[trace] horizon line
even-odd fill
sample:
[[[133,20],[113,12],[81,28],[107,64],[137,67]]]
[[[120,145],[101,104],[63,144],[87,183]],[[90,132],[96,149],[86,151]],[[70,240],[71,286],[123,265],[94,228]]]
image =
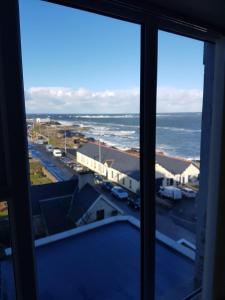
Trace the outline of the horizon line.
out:
[[[120,113],[122,112],[114,113],[95,113],[91,112],[91,113],[88,112],[84,113],[71,113],[63,112],[59,113],[53,112],[55,113],[43,112],[26,112],[26,116],[28,114],[38,115],[40,114],[57,115],[117,115],[134,114],[139,114],[141,113],[133,112],[128,112]],[[181,111],[177,111],[175,112],[156,112],[156,114],[165,114],[182,113],[186,113],[184,114],[193,113],[202,113],[202,111],[195,111],[189,112]]]

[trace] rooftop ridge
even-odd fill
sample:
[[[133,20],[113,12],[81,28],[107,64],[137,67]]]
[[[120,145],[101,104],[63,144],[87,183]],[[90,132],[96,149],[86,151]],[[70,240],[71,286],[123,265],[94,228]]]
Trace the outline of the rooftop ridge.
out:
[[[138,157],[140,156],[137,156],[134,154],[129,153],[124,150],[121,150],[117,148],[111,147],[113,146],[105,145],[101,144],[101,147],[105,147],[104,148],[112,150],[118,152],[131,156],[140,158]],[[86,144],[93,144],[99,147],[99,144],[95,142],[89,142]]]
[[[192,162],[192,160],[189,160],[181,157],[175,156],[171,156],[167,154],[157,153],[157,152],[155,153],[159,156],[168,157],[168,158],[182,161],[187,162],[191,164]]]
[[[101,144],[101,147],[103,147],[107,149],[108,149],[125,154],[133,157],[140,158],[140,155],[138,155],[126,152],[125,150],[121,150],[117,148],[111,147],[113,146],[105,145]],[[161,153],[156,150],[156,155],[157,155],[170,158],[171,159],[173,159],[183,161],[191,164],[192,162],[192,160],[189,160],[181,157],[168,155],[168,154]],[[99,146],[99,144],[95,142],[89,142],[86,144],[93,144],[97,146]]]

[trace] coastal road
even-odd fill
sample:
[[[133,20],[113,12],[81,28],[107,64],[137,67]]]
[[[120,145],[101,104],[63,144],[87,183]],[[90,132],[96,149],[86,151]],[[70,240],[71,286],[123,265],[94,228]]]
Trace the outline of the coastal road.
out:
[[[39,159],[45,168],[59,181],[69,180],[69,179],[77,173],[68,167],[58,158],[53,156],[52,152],[47,152],[44,145],[38,145],[29,143],[29,151],[31,151],[32,157]]]

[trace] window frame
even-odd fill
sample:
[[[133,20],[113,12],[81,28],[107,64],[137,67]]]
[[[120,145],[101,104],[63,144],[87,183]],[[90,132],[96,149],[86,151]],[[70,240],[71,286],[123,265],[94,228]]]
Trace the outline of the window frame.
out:
[[[210,42],[217,42],[221,35],[212,28],[201,26],[193,21],[188,22],[179,16],[172,16],[151,10],[143,6],[134,5],[126,1],[108,0],[43,0],[45,1],[88,11],[141,25],[141,71],[140,94],[140,133],[141,157],[140,161],[141,179],[141,197],[142,201],[141,210],[141,300],[154,299],[155,289],[155,201],[146,201],[155,197],[155,145],[156,111],[157,63],[157,47],[158,29]],[[1,190],[2,195],[5,190],[9,198],[9,205],[14,267],[17,299],[30,300],[37,299],[35,263],[34,256],[34,242],[32,233],[31,210],[29,198],[28,175],[28,160],[26,135],[25,110],[23,87],[21,50],[18,0],[6,1],[0,4],[1,10],[3,35],[0,42],[1,49],[0,58],[0,77],[4,83],[0,88],[0,94],[5,100],[1,105],[1,110],[5,112],[2,122],[4,132],[8,133],[3,137],[4,153],[6,157],[6,166],[7,182]],[[9,138],[15,131],[9,121],[12,117],[17,123],[17,132],[13,140]],[[19,150],[21,156],[18,163],[14,160],[15,149]],[[18,191],[22,197],[22,203],[16,203]],[[23,263],[26,256],[26,264]],[[12,88],[12,81],[15,87]],[[225,131],[221,129],[221,134]],[[149,282],[154,283],[149,286]]]

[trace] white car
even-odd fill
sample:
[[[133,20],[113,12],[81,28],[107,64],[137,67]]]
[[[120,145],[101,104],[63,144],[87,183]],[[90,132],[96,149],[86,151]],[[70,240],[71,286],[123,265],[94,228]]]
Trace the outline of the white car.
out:
[[[197,192],[189,188],[182,188],[181,192],[182,190],[182,195],[188,198],[195,198],[197,194]]]
[[[114,186],[111,190],[112,195],[117,198],[123,200],[123,199],[127,199],[128,198],[128,194],[127,191],[126,191],[122,188],[119,186]]]
[[[62,151],[59,149],[54,149],[53,151],[53,155],[56,157],[62,157]]]

